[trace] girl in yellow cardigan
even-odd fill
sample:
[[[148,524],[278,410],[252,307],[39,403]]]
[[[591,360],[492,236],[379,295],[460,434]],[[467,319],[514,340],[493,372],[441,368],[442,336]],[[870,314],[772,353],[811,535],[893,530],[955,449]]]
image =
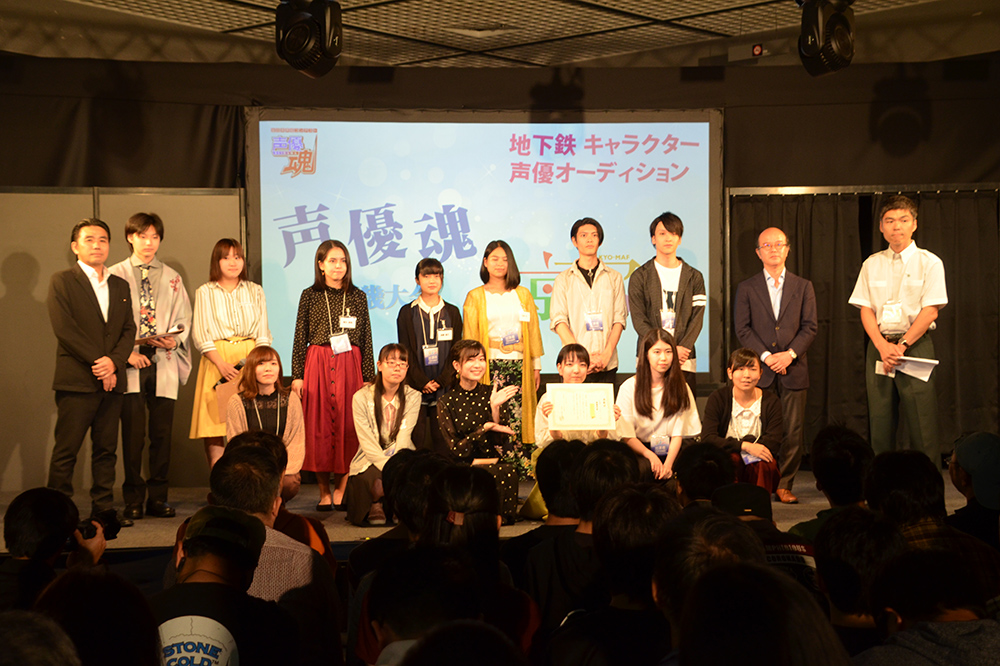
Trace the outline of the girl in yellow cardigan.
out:
[[[527,474],[534,445],[534,415],[537,401],[536,394],[540,379],[540,361],[543,351],[535,302],[529,290],[520,285],[520,276],[513,253],[507,243],[501,240],[493,240],[486,248],[480,274],[484,285],[469,292],[464,304],[464,338],[478,340],[486,350],[489,367],[481,382],[488,384],[499,382],[499,388],[509,385],[520,385],[521,391],[508,402],[510,427],[515,431],[518,443],[511,459],[523,477]]]

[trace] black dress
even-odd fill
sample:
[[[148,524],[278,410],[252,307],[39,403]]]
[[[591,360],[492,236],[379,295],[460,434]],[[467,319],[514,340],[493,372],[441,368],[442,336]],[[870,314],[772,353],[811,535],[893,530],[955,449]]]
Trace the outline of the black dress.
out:
[[[469,464],[476,458],[501,458],[513,445],[511,437],[505,434],[485,430],[483,425],[493,420],[490,405],[491,385],[478,384],[470,391],[457,386],[439,400],[437,413],[441,430],[449,447],[458,461]],[[500,504],[500,513],[505,524],[512,524],[517,511],[518,483],[515,467],[507,462],[481,466],[496,477]]]

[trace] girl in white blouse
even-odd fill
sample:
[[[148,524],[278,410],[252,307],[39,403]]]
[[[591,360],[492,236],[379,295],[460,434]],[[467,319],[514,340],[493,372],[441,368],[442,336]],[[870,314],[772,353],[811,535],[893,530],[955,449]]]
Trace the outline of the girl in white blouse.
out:
[[[684,378],[673,336],[661,328],[649,330],[642,340],[636,375],[626,380],[620,388],[616,402],[621,411],[622,419],[634,428],[634,436],[625,439],[631,448],[648,462],[656,479],[668,479],[673,475],[672,467],[684,437],[695,437],[701,433],[701,425],[693,395]]]
[[[237,239],[225,238],[218,241],[212,251],[210,266],[210,281],[198,288],[196,292],[192,333],[194,342],[201,354],[190,433],[191,439],[204,438],[206,457],[211,467],[224,452],[225,420],[220,418],[215,387],[222,380],[228,382],[237,378],[240,372],[236,367],[254,347],[270,345],[272,339],[268,325],[265,296],[261,286],[248,280],[243,250]]]

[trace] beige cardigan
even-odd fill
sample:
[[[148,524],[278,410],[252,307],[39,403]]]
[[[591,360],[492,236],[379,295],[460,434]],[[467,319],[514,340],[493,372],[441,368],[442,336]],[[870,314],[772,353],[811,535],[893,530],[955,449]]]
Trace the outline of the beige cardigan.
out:
[[[288,396],[287,420],[282,439],[287,450],[288,462],[285,475],[300,473],[304,459],[305,447],[305,435],[303,413],[300,399],[293,390]],[[241,395],[237,393],[231,397],[227,405],[226,432],[226,437],[229,441],[236,436],[249,430]]]

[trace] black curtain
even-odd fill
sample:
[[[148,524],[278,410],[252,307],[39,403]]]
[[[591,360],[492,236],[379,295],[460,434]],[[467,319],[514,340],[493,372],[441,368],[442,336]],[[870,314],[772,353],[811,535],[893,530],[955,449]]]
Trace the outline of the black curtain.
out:
[[[935,369],[942,451],[950,451],[956,438],[965,433],[982,430],[997,432],[1000,364],[1000,282],[997,277],[1000,257],[1000,222],[997,190],[980,191],[924,192],[908,195],[918,203],[918,226],[913,238],[918,246],[936,254],[944,262],[949,302],[939,313],[936,330],[930,333],[940,365]],[[876,251],[887,246],[878,228],[879,211],[883,202],[892,192],[873,196],[872,227],[873,246]]]
[[[735,196],[730,198],[729,280],[733,297],[739,282],[762,270],[762,266],[754,251],[759,233],[771,226],[781,228],[789,237],[790,249],[786,265],[789,271],[812,281],[816,292],[819,326],[817,336],[809,351],[810,384],[805,419],[804,434],[807,448],[817,432],[827,424],[838,423],[866,434],[868,430],[864,367],[864,335],[858,310],[847,303],[862,264],[859,228],[859,197],[854,194]],[[732,350],[740,345],[734,335],[730,343]]]

